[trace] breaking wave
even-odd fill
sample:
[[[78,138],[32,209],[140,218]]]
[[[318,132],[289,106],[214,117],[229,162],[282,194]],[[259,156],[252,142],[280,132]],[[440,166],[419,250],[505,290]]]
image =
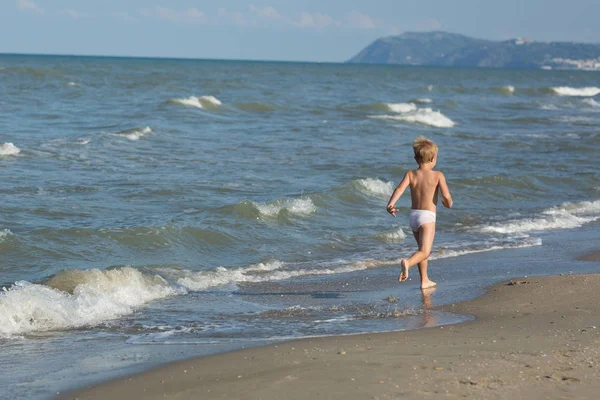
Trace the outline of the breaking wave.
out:
[[[183,99],[175,99],[169,100],[169,103],[183,105],[183,106],[200,108],[201,109],[214,109],[222,105],[222,102],[213,96],[203,96],[199,97],[193,96]]]
[[[152,132],[151,128],[147,126],[143,128],[135,128],[122,131],[115,133],[111,133],[111,135],[122,137],[132,141],[136,141],[143,137],[144,136]]]
[[[353,181],[353,185],[360,191],[365,194],[370,196],[385,197],[389,197],[392,193],[396,185],[392,182],[386,182],[382,180],[378,179],[368,178]]]
[[[600,94],[600,88],[596,87],[572,88],[574,87],[553,87],[552,90],[555,93],[562,96],[573,96],[588,97],[592,97]]]
[[[438,111],[435,111],[430,108],[423,108],[398,115],[380,115],[370,116],[370,118],[385,119],[390,120],[403,121],[411,123],[418,123],[430,126],[445,128],[453,127],[456,123]]]
[[[551,208],[543,211],[538,215],[531,218],[516,219],[488,226],[480,226],[475,229],[476,232],[487,233],[514,234],[525,234],[530,232],[547,230],[562,229],[570,229],[579,227],[587,223],[600,219],[600,200],[575,203],[565,203],[560,206]]]
[[[19,154],[21,150],[11,142],[7,142],[1,145],[0,146],[0,156],[6,156]]]

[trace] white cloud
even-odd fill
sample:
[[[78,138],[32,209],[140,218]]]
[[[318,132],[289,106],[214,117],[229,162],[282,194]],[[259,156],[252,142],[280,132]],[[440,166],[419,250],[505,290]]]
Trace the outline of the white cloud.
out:
[[[366,14],[357,11],[353,11],[350,13],[346,14],[345,18],[345,22],[349,27],[363,29],[373,29],[381,27],[381,23],[377,24],[373,18]]]
[[[39,14],[44,14],[45,10],[32,1],[26,0],[17,0],[16,5],[19,10],[26,12],[31,12]]]
[[[126,12],[111,12],[110,16],[115,19],[120,20],[127,23],[136,23],[140,21],[135,17],[131,16]]]
[[[77,10],[69,9],[68,8],[57,12],[58,15],[66,16],[75,19],[83,18],[88,16],[88,14],[76,11]]]
[[[272,6],[258,7],[251,4],[245,12],[231,11],[225,8],[219,8],[216,14],[208,15],[195,8],[181,11],[159,6],[152,8],[143,8],[139,10],[139,16],[176,23],[196,23],[216,25],[225,24],[246,27],[257,27],[273,25],[294,27],[295,28],[320,30],[328,28],[390,30],[394,27],[384,21],[373,18],[367,14],[357,11],[353,11],[337,19],[326,13],[304,11],[292,16],[281,12]],[[114,18],[125,18],[120,12],[118,16],[113,13]]]
[[[249,25],[252,23],[240,12],[230,12],[224,8],[219,8],[217,16],[213,18],[215,24],[225,23],[229,23],[241,26]]]
[[[144,8],[139,10],[140,15],[173,23],[199,23],[204,24],[208,23],[208,18],[205,13],[195,8],[190,8],[186,10],[182,11],[175,10],[163,7],[157,7],[153,8]]]
[[[277,20],[282,21],[289,20],[289,18],[279,13],[276,9],[271,6],[269,6],[262,8],[258,8],[253,5],[250,5],[250,11],[258,17],[266,19]]]
[[[336,20],[329,15],[317,12],[318,13],[312,13],[304,11],[300,14],[300,18],[295,24],[296,26],[304,28],[313,28],[320,29],[331,26],[340,26],[341,22]]]

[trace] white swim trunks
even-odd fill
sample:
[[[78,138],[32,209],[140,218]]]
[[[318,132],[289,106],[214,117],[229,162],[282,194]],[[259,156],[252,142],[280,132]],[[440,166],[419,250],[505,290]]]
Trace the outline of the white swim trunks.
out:
[[[436,213],[428,210],[417,210],[411,209],[409,216],[409,225],[413,232],[418,232],[421,225],[428,223],[436,223]]]

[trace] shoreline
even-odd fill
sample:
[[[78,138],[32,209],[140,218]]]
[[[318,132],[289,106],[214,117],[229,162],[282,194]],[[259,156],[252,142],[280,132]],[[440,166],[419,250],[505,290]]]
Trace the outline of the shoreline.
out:
[[[600,287],[600,274],[547,276],[514,279],[488,288],[485,294],[473,300],[433,308],[442,311],[473,315],[474,320],[457,324],[403,331],[301,339],[174,362],[148,371],[62,394],[61,399],[196,398],[230,398],[293,399],[342,397],[351,399],[382,398],[464,397],[481,399],[538,398],[595,398],[600,386],[600,301],[595,295]]]

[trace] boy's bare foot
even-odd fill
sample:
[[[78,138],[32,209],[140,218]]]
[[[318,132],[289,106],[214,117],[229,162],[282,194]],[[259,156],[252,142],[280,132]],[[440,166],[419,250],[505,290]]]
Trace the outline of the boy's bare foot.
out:
[[[421,282],[421,289],[428,289],[432,288],[436,286],[436,282],[434,282],[430,280],[423,282]]]
[[[404,259],[402,259],[401,262],[401,272],[398,278],[399,283],[400,282],[403,282],[407,280],[408,278],[408,271],[409,267],[408,264],[408,260]]]

